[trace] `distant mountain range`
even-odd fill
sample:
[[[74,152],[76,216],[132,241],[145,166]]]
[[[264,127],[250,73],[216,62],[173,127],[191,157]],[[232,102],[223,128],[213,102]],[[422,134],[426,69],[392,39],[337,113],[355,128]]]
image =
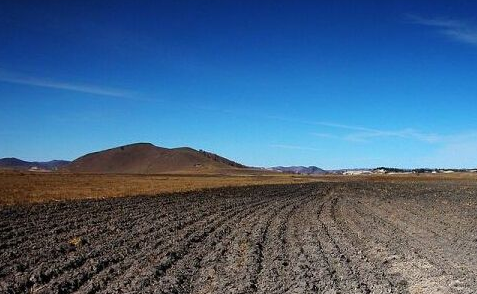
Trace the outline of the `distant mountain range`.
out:
[[[55,160],[44,162],[33,162],[25,161],[15,158],[2,158],[0,161],[0,168],[6,169],[25,170],[45,170],[52,171],[60,169],[66,166],[71,162],[63,160]]]
[[[287,166],[289,167],[282,166],[279,166],[270,168],[272,170],[281,172],[285,173],[302,174],[325,174],[329,172],[315,166],[308,166],[310,167],[302,166]]]
[[[242,170],[248,170],[246,166],[213,153],[201,150],[197,150],[188,147],[174,148],[171,149],[159,147],[149,143],[136,143],[91,153],[80,157],[72,162],[60,160],[55,160],[47,162],[31,162],[25,161],[15,158],[6,158],[0,159],[0,168],[4,169],[53,171],[57,170],[73,172],[88,173],[119,173],[142,174],[167,173],[185,172],[212,173]]]
[[[272,171],[284,173],[313,175],[334,174],[356,175],[361,174],[423,173],[475,172],[477,169],[404,169],[380,167],[373,169],[356,169],[324,170],[315,166],[279,166],[266,169],[249,167],[213,153],[188,147],[174,148],[167,148],[159,147],[149,143],[137,143],[86,154],[71,162],[63,160],[54,160],[46,162],[33,162],[25,161],[15,158],[0,158],[0,169],[5,169],[39,171],[59,171],[81,173],[113,173],[136,174],[177,173],[201,173],[205,174],[230,173],[230,174]]]

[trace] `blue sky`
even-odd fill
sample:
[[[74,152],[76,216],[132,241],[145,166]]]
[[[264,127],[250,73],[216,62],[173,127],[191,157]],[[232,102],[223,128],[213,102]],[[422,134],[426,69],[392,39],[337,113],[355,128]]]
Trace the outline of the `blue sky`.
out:
[[[477,2],[471,1],[89,1],[1,1],[0,9],[0,157],[17,157],[28,160],[73,159],[85,153],[134,142],[148,142],[167,147],[189,146],[212,151],[243,163],[258,166],[291,165],[315,165],[325,168],[392,166],[403,167],[477,167]]]

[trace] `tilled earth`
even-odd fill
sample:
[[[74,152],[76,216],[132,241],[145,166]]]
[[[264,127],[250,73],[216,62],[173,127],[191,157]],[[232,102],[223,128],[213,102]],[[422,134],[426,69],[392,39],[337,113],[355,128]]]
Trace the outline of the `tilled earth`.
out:
[[[135,197],[105,200],[76,201],[4,208],[0,210],[0,293],[306,293],[477,293],[477,186],[448,183],[324,183],[226,188],[154,197]]]

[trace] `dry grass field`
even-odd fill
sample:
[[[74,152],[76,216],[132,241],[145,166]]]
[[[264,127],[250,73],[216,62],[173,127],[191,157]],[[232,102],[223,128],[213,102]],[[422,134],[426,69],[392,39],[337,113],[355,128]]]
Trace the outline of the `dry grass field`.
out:
[[[401,175],[372,175],[350,176],[335,175],[311,176],[270,173],[260,173],[217,175],[219,174],[201,175],[194,174],[146,175],[92,174],[21,172],[7,171],[0,171],[0,205],[12,205],[76,199],[90,199],[142,195],[154,195],[175,192],[181,192],[220,187],[274,184],[304,183],[321,181],[344,182],[356,181],[383,182],[460,181],[470,183],[477,182],[477,175],[472,173]]]
[[[267,184],[304,183],[320,180],[312,177],[276,174],[223,175],[183,175],[179,174],[169,175],[131,175],[97,174],[49,173],[20,172],[2,171],[0,175],[0,205],[12,205],[76,199],[90,199],[142,195],[153,195],[172,192],[179,192],[229,186],[241,186]]]

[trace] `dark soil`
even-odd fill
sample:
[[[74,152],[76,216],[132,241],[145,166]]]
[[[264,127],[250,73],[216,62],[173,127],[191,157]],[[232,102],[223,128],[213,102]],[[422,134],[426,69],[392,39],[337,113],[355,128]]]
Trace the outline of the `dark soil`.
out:
[[[477,190],[475,186],[446,183],[315,183],[300,185],[281,185],[228,188],[155,197],[137,197],[103,200],[74,201],[4,208],[0,210],[0,293],[306,293],[477,293]]]

